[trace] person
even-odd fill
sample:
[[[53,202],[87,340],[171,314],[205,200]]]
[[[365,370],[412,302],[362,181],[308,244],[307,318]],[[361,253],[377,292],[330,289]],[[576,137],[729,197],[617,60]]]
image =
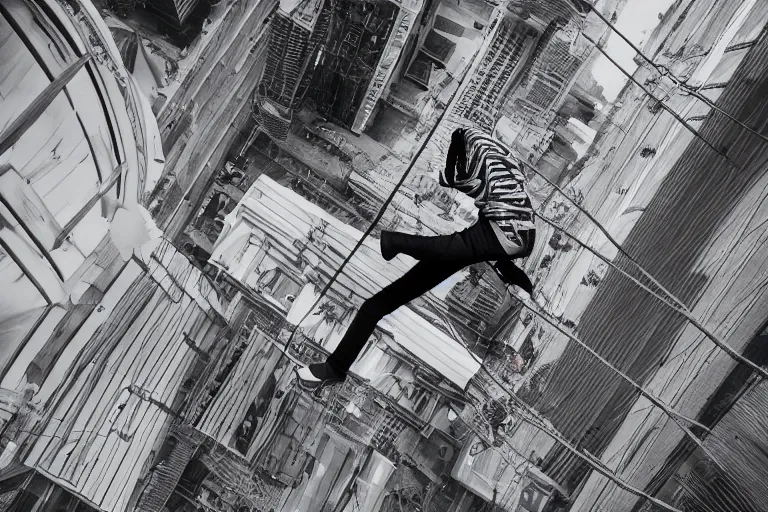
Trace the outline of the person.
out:
[[[365,301],[360,308],[337,347],[324,362],[309,365],[296,370],[299,384],[306,388],[313,389],[342,381],[382,318],[435,287],[453,274],[472,264],[484,262],[496,262],[494,267],[505,282],[519,287],[531,295],[533,287],[527,275],[511,261],[530,256],[535,242],[534,210],[525,187],[525,178],[516,160],[507,149],[487,134],[472,128],[461,128],[453,131],[444,169],[440,173],[439,185],[456,189],[474,199],[479,212],[477,223],[464,230],[449,235],[423,236],[387,231],[381,231],[380,248],[383,258],[388,261],[400,254],[408,255],[419,261],[407,273]]]

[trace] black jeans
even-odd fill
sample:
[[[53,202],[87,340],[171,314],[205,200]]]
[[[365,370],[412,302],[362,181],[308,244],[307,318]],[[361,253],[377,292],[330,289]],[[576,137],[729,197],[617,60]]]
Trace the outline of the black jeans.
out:
[[[398,251],[420,260],[417,264],[401,277],[363,303],[338,346],[327,360],[332,369],[339,373],[346,374],[364,347],[379,321],[385,316],[430,290],[464,267],[477,263],[509,258],[499,242],[488,221],[481,218],[476,224],[460,232],[448,235],[428,237],[398,233],[390,233]]]

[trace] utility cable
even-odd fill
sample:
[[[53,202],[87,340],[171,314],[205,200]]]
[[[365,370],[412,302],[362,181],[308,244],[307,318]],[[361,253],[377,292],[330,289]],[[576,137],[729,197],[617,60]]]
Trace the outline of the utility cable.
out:
[[[665,288],[651,275],[631,256],[620,245],[608,232],[597,219],[593,216],[559,187],[531,165],[525,165],[552,186],[590,220],[627,259],[646,277],[672,300],[677,306],[676,311],[682,314],[701,332],[734,360],[748,366],[764,378],[768,378],[768,372],[737,352],[705,327],[695,318],[685,304]],[[588,36],[582,32],[581,35],[599,51],[617,68],[646,94],[666,110],[687,129],[736,169],[741,171],[741,168],[715,147],[667,105],[655,96],[633,76],[629,73],[596,42]],[[632,46],[633,50],[641,54],[640,50],[635,46],[609,22],[590,4],[591,9],[617,33]],[[584,244],[558,226],[550,223],[556,229],[560,230],[586,248]],[[572,10],[580,15],[586,14],[569,3]],[[642,287],[647,291],[664,302],[669,304],[646,287]],[[646,56],[641,56],[655,66]],[[602,256],[595,253],[595,255],[606,261]],[[622,271],[625,275],[630,276]]]
[[[658,72],[659,75],[668,77],[676,86],[682,89],[687,93],[695,97],[717,112],[723,115],[746,130],[755,135],[768,142],[768,137],[747,125],[716,105],[714,102],[701,93],[695,88],[687,84],[675,75],[665,66],[658,64],[651,59],[639,48],[633,43],[620,31],[596,8],[592,5],[588,4],[591,11],[597,15],[607,26],[632,48],[632,50]],[[571,5],[576,11],[575,6]]]
[[[684,90],[686,94],[693,96],[698,99],[717,112],[723,115],[746,130],[755,135],[768,142],[768,137],[741,121],[731,114],[721,108],[714,102],[701,93],[694,87],[689,85],[674,74],[665,66],[658,64],[650,58],[639,48],[633,43],[593,5],[585,2],[583,4],[606,24],[612,32],[616,33],[619,37],[631,47],[633,51],[653,68],[661,77],[667,77],[672,81],[674,85]],[[596,47],[618,68],[626,75],[628,76],[624,69],[610,58],[597,43],[592,40],[582,32],[582,35]],[[585,16],[588,12],[581,11],[571,2],[565,1],[569,8],[580,16]],[[654,97],[645,91],[649,96]],[[666,109],[666,105],[661,105]]]
[[[608,239],[635,267],[672,300],[677,304],[675,310],[684,315],[692,324],[718,347],[729,355],[734,360],[748,366],[764,378],[768,378],[768,371],[754,363],[736,351],[701,324],[681,301],[665,288],[634,259],[621,246],[593,216],[570,197],[559,187],[532,166],[526,164],[526,166],[552,186],[590,220]],[[654,100],[666,110],[687,129],[723,158],[737,170],[742,169],[716,148],[668,106],[656,97],[607,53],[599,44],[582,32],[582,36],[597,48],[610,62]],[[593,11],[627,42],[631,45],[634,50],[646,60],[655,66],[652,62],[607,20],[594,7],[590,5]],[[560,230],[586,248],[588,247],[558,226],[548,222],[556,229]],[[646,287],[642,287],[647,291],[664,302],[670,304]],[[577,9],[572,4],[573,10],[581,15],[585,14]],[[592,251],[597,256],[606,261],[602,256]],[[620,271],[628,277],[625,272]]]
[[[674,305],[665,300],[652,290],[610,262],[603,256],[582,242],[575,236],[545,217],[538,215],[541,220],[575,241],[633,281],[646,291],[674,309],[692,323],[692,325],[735,361],[746,365],[764,378],[768,379],[768,371],[750,360],[738,352],[708,329],[696,318],[684,303],[664,287],[630,255],[620,245],[608,232],[602,224],[576,201],[567,194],[557,185],[532,166],[526,164],[526,167],[543,179],[552,186],[566,199],[571,203],[593,223],[606,237],[617,250],[624,256],[647,278],[675,303]]]
[[[768,137],[759,133],[720,108],[716,104],[672,74],[669,70],[655,63],[643,53],[633,44],[591,4],[586,4],[608,27],[631,46],[633,50],[653,67],[662,76],[667,76],[677,85],[691,95],[704,102],[711,108],[722,114],[732,121],[738,124],[743,128],[767,141]],[[582,28],[579,34],[588,41],[618,69],[661,107],[668,112],[689,131],[703,142],[715,152],[726,160],[734,169],[741,170],[741,168],[726,155],[712,144],[670,107],[661,100],[656,97],[630,73],[626,70],[602,48],[600,44],[585,34]],[[570,2],[566,2],[571,10],[582,17],[588,13],[578,9]]]
[[[627,71],[595,41],[587,35],[583,33],[581,35],[594,46],[601,53],[618,69],[644,92],[649,97],[654,100],[657,104],[669,113],[690,132],[704,143],[717,154],[724,158],[729,164],[738,170],[741,168],[725,154],[705,138],[694,128],[662,100],[656,97],[630,73]]]
[[[671,512],[681,512],[681,511],[629,484],[617,476],[614,471],[609,468],[593,455],[573,445],[560,433],[543,423],[540,419],[540,414],[518,397],[501,382],[485,367],[481,363],[481,368],[494,383],[510,397],[515,404],[527,414],[530,418],[520,415],[520,419],[541,431],[585,462],[594,470],[612,481],[621,488],[662,508]],[[674,422],[678,424],[716,465],[722,469],[722,467],[703,445],[700,439],[691,433],[689,429],[680,424],[677,420],[675,413],[671,414],[665,408],[660,406]],[[506,287],[507,293],[513,298],[535,314],[539,314]],[[556,328],[565,335],[579,343],[596,356],[592,350],[574,337],[560,328],[555,323],[550,322]],[[467,350],[476,361],[480,362],[476,355]],[[620,371],[615,370],[619,375],[623,375]],[[649,398],[649,393],[644,395]],[[657,402],[651,401],[658,406]]]
[[[634,381],[627,375],[603,358],[596,352],[574,336],[566,332],[559,326],[555,324],[555,320],[549,315],[545,317],[543,313],[531,311],[535,314],[543,318],[556,329],[576,343],[582,346],[595,358],[634,387],[646,398],[665,412],[684,430],[693,436],[694,443],[700,441],[683,425],[678,424],[678,420],[682,420],[703,430],[708,433],[712,433],[708,427],[675,411],[659,398],[649,393],[639,384]],[[668,303],[660,296],[592,248],[578,239],[574,236],[556,225],[550,220],[539,215],[546,223],[561,231],[598,257],[650,294],[674,308],[674,306]],[[492,341],[493,337],[488,337],[477,331],[467,326],[466,328],[486,341]],[[448,315],[453,322],[459,320],[449,312]],[[520,301],[519,297],[509,294],[515,299]],[[529,306],[521,304],[525,308],[531,310]],[[675,307],[676,312],[682,313]],[[494,268],[489,264],[492,270]]]
[[[701,439],[692,432],[682,421],[687,422],[711,434],[711,429],[701,423],[675,411],[659,398],[649,392],[642,386],[601,356],[584,342],[573,334],[567,331],[547,313],[539,311],[508,290],[509,294],[523,306],[537,316],[541,318],[570,340],[583,348],[598,361],[628,383],[653,404],[667,414],[680,428],[720,469],[725,470],[716,459],[703,445]]]
[[[560,433],[543,423],[539,418],[540,414],[514,394],[487,369],[481,364],[481,368],[493,382],[511,398],[513,402],[534,419],[524,417],[521,413],[520,418],[547,435],[589,465],[594,470],[606,477],[623,489],[660,507],[671,512],[683,512],[667,504],[632,486],[616,475],[614,471],[604,465],[599,459],[588,453],[584,453],[578,448],[574,446]],[[507,293],[524,306],[536,313],[534,310],[507,288]],[[692,434],[688,428],[683,429],[688,433],[702,448],[701,441]],[[472,358],[480,362],[476,355],[468,350]],[[675,415],[670,415],[671,419],[675,420]],[[567,336],[568,332],[560,331]]]
[[[748,366],[764,378],[768,378],[768,371],[737,352],[729,345],[720,339],[712,332],[700,323],[673,295],[667,294],[677,304],[671,304],[661,296],[612,262],[606,257],[571,233],[564,229],[548,218],[539,215],[538,217],[545,223],[564,234],[624,276],[630,280],[639,287],[678,313],[682,315],[693,324],[693,326],[709,339],[719,348],[725,352],[733,359],[737,362]]]

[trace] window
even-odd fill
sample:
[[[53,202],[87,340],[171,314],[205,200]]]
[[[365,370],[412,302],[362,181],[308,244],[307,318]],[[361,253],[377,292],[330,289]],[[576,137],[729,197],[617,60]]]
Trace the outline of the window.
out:
[[[4,164],[13,171],[6,174],[2,189],[7,200],[18,198],[21,203],[33,203],[45,219],[30,236],[49,253],[46,257],[64,280],[80,264],[75,255],[79,251],[81,258],[91,253],[106,234],[108,225],[101,216],[99,201],[103,196],[116,197],[122,172],[116,136],[111,117],[102,105],[103,83],[99,81],[87,56],[79,58],[64,36],[58,33],[53,22],[40,13],[35,15],[24,9],[12,9],[0,15],[0,31],[8,35],[0,45],[7,55],[13,55],[13,59],[0,64],[0,75],[10,76],[6,91],[0,100],[0,127],[22,120],[21,138],[2,142],[13,145],[0,155],[0,165]],[[67,236],[76,250],[58,250]],[[40,240],[39,234],[47,235],[57,230],[53,240]],[[16,215],[25,210],[9,205]],[[26,230],[29,219],[18,219]],[[16,176],[23,186],[15,186],[13,182]],[[16,69],[26,69],[26,73],[17,73]]]
[[[0,341],[0,375],[4,374],[7,367],[14,359],[27,335],[46,310],[47,302],[41,293],[23,270],[6,251],[4,247],[0,246],[0,290],[4,290],[0,295]]]
[[[427,392],[427,390],[423,388],[419,388],[416,394],[413,398],[414,404],[415,402],[414,411],[419,416],[424,413],[427,406],[431,401],[432,398],[431,393]]]
[[[435,20],[434,28],[439,31],[458,37],[463,37],[465,30],[464,26],[443,16],[438,15]]]
[[[435,59],[444,65],[449,61],[455,50],[457,44],[433,30],[428,35],[424,43],[423,48],[424,53]]]

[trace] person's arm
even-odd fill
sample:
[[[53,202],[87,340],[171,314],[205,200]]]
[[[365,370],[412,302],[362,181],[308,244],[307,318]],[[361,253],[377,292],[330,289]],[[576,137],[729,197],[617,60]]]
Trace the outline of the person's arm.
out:
[[[467,136],[469,132],[467,129],[460,128],[453,131],[444,169],[440,172],[439,182],[441,186],[455,189],[469,196],[474,198],[482,187],[482,178],[479,174],[479,162],[469,161],[472,151],[471,142]]]

